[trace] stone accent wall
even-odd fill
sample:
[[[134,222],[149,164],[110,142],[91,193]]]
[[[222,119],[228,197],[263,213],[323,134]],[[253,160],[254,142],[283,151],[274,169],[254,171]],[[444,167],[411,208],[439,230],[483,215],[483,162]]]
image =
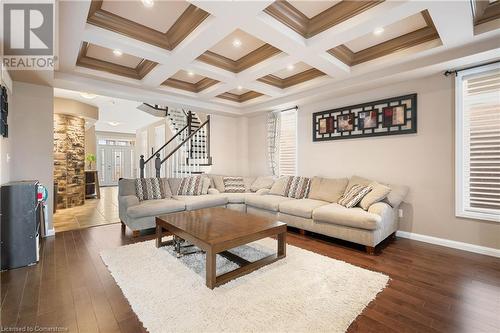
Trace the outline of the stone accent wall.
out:
[[[84,204],[85,196],[85,176],[84,172],[85,164],[85,123],[84,119],[70,115],[58,114],[54,114],[54,182],[58,185],[57,200],[56,204],[58,209],[68,208]]]

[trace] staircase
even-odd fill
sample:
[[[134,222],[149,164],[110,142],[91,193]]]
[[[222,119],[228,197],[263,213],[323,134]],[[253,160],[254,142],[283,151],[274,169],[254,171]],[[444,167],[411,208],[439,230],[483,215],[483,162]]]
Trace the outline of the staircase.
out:
[[[173,134],[172,138],[149,157],[146,160],[142,154],[139,165],[141,178],[144,178],[144,170],[149,162],[154,163],[155,173],[156,177],[165,176],[171,178],[180,178],[192,175],[201,174],[207,172],[212,164],[212,159],[210,153],[210,115],[203,121],[196,113],[179,109],[171,109],[164,107],[144,103],[137,108],[155,116],[166,117],[168,126]]]

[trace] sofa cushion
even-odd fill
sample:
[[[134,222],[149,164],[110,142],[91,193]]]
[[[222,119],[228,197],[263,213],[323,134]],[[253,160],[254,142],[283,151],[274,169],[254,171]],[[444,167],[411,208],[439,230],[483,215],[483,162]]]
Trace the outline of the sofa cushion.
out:
[[[223,177],[224,187],[225,189],[225,193],[242,193],[246,192],[246,189],[245,184],[243,180],[243,177]]]
[[[213,182],[215,188],[221,192],[221,193],[225,191],[223,176],[219,175],[211,175],[209,176]]]
[[[337,201],[342,196],[345,191],[348,182],[348,178],[340,178],[334,179],[318,177],[313,177],[311,182],[311,186],[308,198],[318,200],[327,201],[332,203]]]
[[[186,207],[186,210],[193,210],[212,207],[221,206],[227,204],[228,201],[226,196],[223,194],[204,194],[206,195],[190,196],[174,196],[175,199],[180,201],[184,203]]]
[[[261,189],[271,189],[272,185],[274,184],[274,180],[272,176],[269,176],[265,177],[257,177],[250,187],[251,192],[255,192]]]
[[[280,202],[279,207],[279,211],[282,213],[310,219],[312,215],[313,210],[319,207],[330,204],[329,202],[311,199],[299,199],[297,200]]]
[[[161,199],[159,200],[150,200],[142,201],[139,205],[135,205],[128,208],[126,213],[129,217],[134,218],[138,218],[154,216],[175,212],[182,211],[186,208],[184,202],[179,201],[171,199]]]
[[[269,193],[273,195],[284,196],[285,196],[286,190],[287,185],[290,178],[289,176],[283,176],[285,177],[280,177],[279,179],[275,181],[271,188]]]
[[[197,176],[193,176],[182,178],[181,182],[178,189],[176,193],[178,195],[199,195],[207,193],[209,187],[210,181],[207,177],[203,177],[199,175]]]
[[[246,204],[250,206],[267,210],[271,211],[278,212],[279,208],[279,204],[286,201],[295,201],[298,199],[294,199],[277,195],[273,195],[269,194],[270,195],[261,195],[247,196],[245,202]]]
[[[136,195],[140,201],[148,200],[163,199],[168,198],[166,194],[164,189],[163,182],[160,178],[136,178],[135,181],[135,185]]]
[[[254,196],[258,194],[252,193],[231,193],[225,192],[224,195],[228,200],[228,203],[239,203],[244,204],[247,196]]]
[[[300,199],[307,198],[309,193],[311,180],[310,178],[297,176],[293,176],[288,178],[288,180],[285,191],[285,196],[292,198]]]
[[[380,228],[382,217],[376,214],[368,212],[359,207],[349,208],[333,203],[315,209],[312,216],[314,221],[329,223],[370,230],[375,230]]]
[[[389,193],[390,193],[391,189],[390,187],[383,185],[377,182],[373,182],[369,185],[372,189],[368,194],[363,197],[359,203],[359,206],[365,210],[369,210],[367,209],[373,204],[377,202],[381,201],[386,198]]]
[[[243,181],[245,185],[245,188],[246,192],[251,192],[251,187],[254,182],[256,178],[254,177],[243,177]]]
[[[339,204],[348,208],[351,208],[357,205],[372,189],[370,186],[365,186],[357,184],[356,184],[339,199],[338,202]]]

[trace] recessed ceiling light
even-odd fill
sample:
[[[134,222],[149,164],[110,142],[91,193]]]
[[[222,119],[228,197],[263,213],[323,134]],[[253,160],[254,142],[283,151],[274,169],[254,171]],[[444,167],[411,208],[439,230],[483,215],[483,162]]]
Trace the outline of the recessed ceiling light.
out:
[[[233,46],[236,47],[240,47],[242,44],[241,40],[237,39],[234,39],[232,43]]]
[[[115,127],[116,126],[117,126],[121,123],[117,122],[109,121],[108,124]]]
[[[241,86],[242,85],[238,86],[237,87],[238,90],[242,90],[244,88]]]
[[[81,92],[80,95],[84,98],[89,99],[93,99],[97,97],[97,95],[85,92]]]
[[[291,64],[287,66],[287,70],[292,71],[290,70],[294,70],[295,66],[292,64]]]
[[[123,54],[123,52],[122,51],[118,49],[114,49],[113,52],[114,55],[120,57],[118,56],[122,56]]]
[[[154,6],[154,0],[141,0],[144,6],[148,8],[150,8]]]
[[[192,71],[188,71],[187,73],[189,76],[193,76],[196,74]]]
[[[378,27],[374,29],[373,33],[376,35],[380,35],[384,32],[384,28],[382,27]]]

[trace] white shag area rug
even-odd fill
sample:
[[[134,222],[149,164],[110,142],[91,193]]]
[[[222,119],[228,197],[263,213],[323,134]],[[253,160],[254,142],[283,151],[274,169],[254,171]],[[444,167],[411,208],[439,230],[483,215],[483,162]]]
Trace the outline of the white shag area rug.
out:
[[[151,333],[170,332],[344,332],[362,311],[386,285],[389,279],[386,275],[360,268],[344,262],[323,256],[289,245],[286,258],[211,290],[205,286],[205,255],[201,253],[185,256],[179,259],[173,255],[171,247],[156,248],[153,240],[102,251],[101,257],[145,328]],[[244,258],[254,260],[273,252],[276,248],[276,240],[267,238],[233,250]],[[238,266],[222,257],[217,256],[217,275]]]

